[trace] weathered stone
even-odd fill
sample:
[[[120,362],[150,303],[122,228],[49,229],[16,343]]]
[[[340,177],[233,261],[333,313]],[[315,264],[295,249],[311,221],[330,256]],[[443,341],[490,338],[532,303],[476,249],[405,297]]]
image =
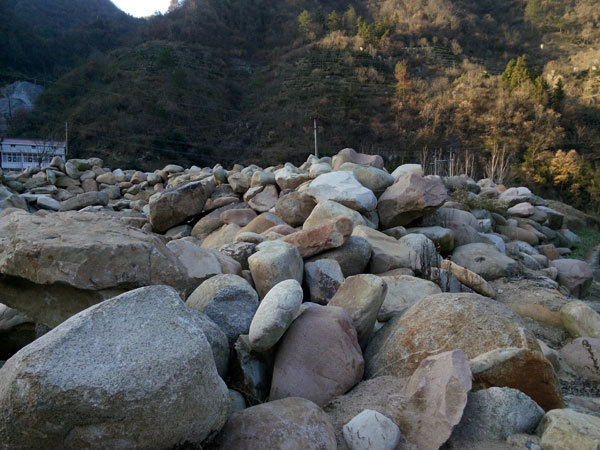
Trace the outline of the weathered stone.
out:
[[[571,336],[575,338],[582,337],[600,338],[600,314],[594,310],[585,303],[581,301],[573,301],[564,305],[560,310],[560,316],[564,326]]]
[[[331,172],[319,176],[311,182],[307,193],[316,198],[318,202],[323,202],[328,200],[332,200],[357,211],[362,212],[373,211],[377,205],[377,200],[373,192],[361,185],[354,174],[351,172]]]
[[[227,275],[217,275],[203,282],[186,300],[186,305],[193,309],[203,312],[222,329],[232,345],[240,335],[248,333],[250,325],[258,307],[258,295],[246,280],[239,276],[229,274]]]
[[[356,211],[336,202],[327,200],[327,201],[320,202],[314,207],[309,216],[304,223],[303,228],[311,228],[322,224],[334,218],[341,216],[346,217],[352,221],[353,227],[361,225],[365,226],[367,225],[366,221],[362,215]]]
[[[311,302],[326,305],[335,294],[340,286],[344,282],[344,277],[339,264],[335,259],[320,259],[310,262],[306,262],[304,267],[305,271],[305,280],[309,290]]]
[[[404,164],[399,166],[392,172],[392,176],[397,180],[398,178],[406,173],[413,173],[419,176],[423,176],[424,174],[422,166],[419,164]]]
[[[310,175],[307,173],[297,168],[290,163],[286,163],[283,169],[278,170],[275,174],[276,183],[280,188],[282,190],[295,189],[299,186],[305,182],[310,180]]]
[[[292,245],[282,241],[269,241],[261,243],[257,247],[258,251],[248,258],[248,264],[260,298],[264,298],[268,291],[281,281],[293,279],[301,283],[303,276],[303,260],[297,248]]]
[[[239,275],[241,272],[241,265],[231,258],[213,249],[206,249],[201,247],[200,241],[192,237],[173,240],[167,243],[167,247],[177,258],[186,271],[188,279],[193,280],[192,284],[194,288],[207,279],[215,275],[226,274],[235,274]]]
[[[491,388],[469,393],[467,404],[460,422],[454,430],[451,441],[455,442],[463,439],[479,441],[490,439],[495,440],[506,440],[510,435],[518,433],[533,433],[544,415],[544,411],[538,404],[525,394],[517,389],[493,387]]]
[[[9,360],[0,371],[0,403],[3,412],[0,418],[0,439],[7,448],[97,448],[116,447],[139,448],[169,448],[185,442],[199,444],[210,434],[219,430],[228,418],[229,398],[226,385],[217,374],[212,353],[197,315],[187,309],[175,291],[168,286],[152,286],[131,291],[83,311],[32,343]]]
[[[247,225],[241,229],[239,233],[251,232],[259,234],[262,233],[276,225],[283,225],[286,223],[284,221],[274,214],[268,212],[261,214],[254,219]]]
[[[497,231],[511,240],[523,241],[529,244],[534,246],[539,244],[539,239],[537,235],[533,232],[520,227],[514,226],[497,226],[496,229]]]
[[[350,315],[357,333],[359,342],[364,348],[372,334],[376,319],[387,292],[387,286],[385,281],[380,277],[373,275],[363,274],[349,277],[342,284],[334,296],[329,302],[329,306],[338,306],[344,308]]]
[[[474,243],[457,247],[452,254],[452,261],[457,264],[479,275],[486,280],[493,280],[499,278],[513,275],[518,272],[518,265],[514,260],[499,252],[495,246],[489,244],[479,243]]]
[[[440,253],[444,254],[448,254],[454,249],[455,245],[454,232],[450,229],[437,226],[433,226],[429,227],[418,227],[406,229],[404,234],[411,233],[422,234],[429,238],[433,242]],[[393,236],[399,239],[401,236]]]
[[[249,331],[249,339],[252,349],[256,351],[263,352],[273,347],[278,341],[298,314],[303,298],[303,293],[302,288],[297,280],[291,279],[280,282],[272,288],[262,300],[251,323]]]
[[[530,348],[539,352],[539,347],[533,335],[519,324],[518,317],[506,307],[494,301],[478,295],[459,293],[455,294],[444,293],[425,297],[412,306],[403,316],[393,318],[374,336],[365,352],[367,378],[385,375],[410,376],[422,361],[429,356],[453,349],[462,349],[470,359],[495,348],[510,347]]]
[[[372,251],[369,242],[362,237],[353,235],[348,238],[345,244],[338,248],[327,251],[317,256],[307,259],[307,263],[320,259],[331,259],[336,260],[339,264],[343,274],[345,277],[358,274],[363,273],[370,260]]]
[[[316,405],[312,402],[301,398],[292,397],[266,403],[248,408],[233,415],[222,430],[217,440],[217,449],[240,449],[253,450],[276,449],[302,450],[309,449],[336,450],[335,432],[326,414]]]
[[[213,356],[218,373],[221,378],[225,379],[228,371],[230,347],[227,337],[220,327],[215,323],[205,314],[195,311],[205,336],[211,348]]]
[[[569,344],[564,347],[560,350],[560,354],[570,367],[578,374],[590,380],[600,382],[600,338],[577,338]]]
[[[230,224],[224,225],[220,228],[214,231],[203,240],[201,244],[202,248],[211,248],[216,249],[228,244],[234,243],[238,234],[241,229],[236,223],[232,223]]]
[[[0,360],[7,360],[19,350],[35,340],[37,338],[36,331],[36,325],[34,321],[26,315],[1,303],[0,306]]]
[[[278,193],[276,185],[267,185],[262,188],[261,192],[260,192],[249,200],[248,204],[251,208],[260,213],[269,211],[275,206],[278,200]]]
[[[442,292],[438,285],[430,281],[406,275],[381,276],[388,288],[387,292],[376,319],[382,322],[390,320],[393,316],[401,314],[418,301],[424,297]]]
[[[343,308],[315,305],[306,309],[291,325],[281,340],[275,358],[270,396],[270,400],[298,396],[313,401],[318,405],[323,405],[337,395],[344,394],[362,379],[364,363],[351,318]]]
[[[316,255],[330,249],[341,247],[346,242],[352,231],[352,222],[347,218],[342,216],[333,219],[320,225],[310,228],[306,228],[281,238],[282,241],[289,243],[298,248],[300,255],[304,258]]]
[[[579,298],[583,298],[586,297],[590,289],[593,279],[593,273],[590,265],[583,261],[575,259],[558,259],[551,262],[551,266],[554,267],[558,270],[558,282],[567,288],[572,296]]]
[[[541,436],[541,444],[544,450],[597,450],[600,445],[600,417],[588,414],[584,414],[568,409],[558,409],[547,412],[538,427],[537,434]]]
[[[450,271],[456,278],[460,282],[474,291],[486,297],[495,298],[496,294],[493,288],[488,284],[486,280],[477,274],[448,260],[443,260],[440,264],[440,268]]]
[[[507,210],[508,214],[513,216],[526,218],[534,215],[535,209],[531,203],[527,202],[522,202],[524,203],[519,203],[513,206]]]
[[[280,197],[275,206],[275,212],[280,218],[293,227],[302,225],[310,215],[316,205],[314,198],[304,193],[294,191]]]
[[[391,395],[388,400],[388,408],[389,416],[397,423],[409,441],[415,443],[420,450],[437,450],[450,436],[454,427],[460,422],[467,400],[467,395],[472,388],[471,375],[468,361],[464,352],[460,350],[454,350],[425,358],[410,378],[403,392]]]
[[[397,425],[384,415],[376,411],[370,410],[364,410],[343,426],[343,434],[348,447],[352,450],[368,450],[372,449],[389,450],[394,450],[400,441],[402,436],[401,432]]]
[[[213,232],[223,226],[224,222],[220,219],[223,212],[235,209],[248,209],[244,203],[237,202],[239,203],[230,203],[211,212],[199,220],[194,226],[191,233],[192,236],[200,240],[204,239]]]
[[[224,211],[220,214],[219,219],[225,224],[235,224],[241,227],[248,225],[257,215],[255,211],[249,208],[245,208],[241,209],[232,209]]]
[[[357,153],[354,149],[349,148],[345,148],[332,158],[332,165],[334,170],[338,170],[344,163],[349,162],[362,165],[371,166],[382,170],[384,166],[383,158],[379,155],[370,155],[361,153]]]
[[[345,162],[336,170],[343,171],[350,171],[354,173],[361,184],[378,195],[382,193],[395,182],[394,177],[385,171],[371,166],[361,165],[350,162]]]
[[[253,405],[266,402],[270,387],[270,368],[272,362],[262,354],[252,351],[247,335],[241,335],[235,343],[233,347],[233,356],[231,360],[231,369],[229,372],[229,386],[241,392],[244,396],[249,405]]]
[[[381,223],[384,228],[390,228],[396,226],[404,226],[410,223],[416,219],[432,212],[436,209],[443,205],[447,198],[447,191],[439,177],[422,177],[412,173],[408,173],[398,178],[395,183],[384,192],[379,199],[377,209],[380,217]]]
[[[474,387],[481,389],[497,386],[517,389],[530,397],[545,410],[564,407],[558,381],[551,363],[546,359],[538,349],[524,348],[509,348],[503,347],[481,354],[472,359],[470,363],[473,376]]]
[[[86,192],[88,193],[83,193],[62,202],[61,201],[61,206],[60,211],[66,211],[79,210],[84,208],[88,206],[99,205],[104,206],[108,205],[109,199],[109,195],[105,192]]]
[[[241,266],[242,270],[249,270],[248,258],[256,252],[256,244],[249,242],[240,241],[225,245],[219,248],[219,252],[233,259],[238,262]]]
[[[60,212],[43,215],[12,214],[0,220],[0,297],[4,303],[27,314],[33,319],[51,326],[55,326],[77,312],[105,299],[136,287],[155,284],[170,284],[184,294],[191,286],[184,268],[158,237],[147,234],[107,215],[92,213]]]
[[[150,211],[149,216],[149,220],[153,228],[158,232],[163,232],[176,225],[178,225],[200,214],[214,187],[213,185],[204,181],[188,182],[180,186],[168,189],[154,195],[150,199],[149,205]]]

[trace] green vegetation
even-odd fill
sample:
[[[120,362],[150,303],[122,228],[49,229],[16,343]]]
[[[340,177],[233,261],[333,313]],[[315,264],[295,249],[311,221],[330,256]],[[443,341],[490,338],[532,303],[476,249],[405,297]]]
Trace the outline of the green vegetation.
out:
[[[579,237],[581,239],[581,243],[576,247],[570,255],[571,259],[572,258],[578,259],[586,261],[590,257],[593,250],[600,245],[600,231],[594,228],[584,228],[575,232]]]

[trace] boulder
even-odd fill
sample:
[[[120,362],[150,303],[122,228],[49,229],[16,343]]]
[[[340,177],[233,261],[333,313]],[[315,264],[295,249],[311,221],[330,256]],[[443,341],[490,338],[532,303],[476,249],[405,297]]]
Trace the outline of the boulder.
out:
[[[319,304],[326,305],[335,294],[344,280],[343,274],[339,264],[335,259],[320,259],[310,262],[306,262],[304,267],[305,271],[305,279],[310,295],[310,301]]]
[[[262,243],[257,246],[258,251],[248,258],[249,268],[256,286],[260,298],[263,298],[275,285],[284,280],[293,279],[301,283],[303,277],[304,265],[303,260],[297,248],[289,243],[278,240],[279,241],[267,241]]]
[[[583,261],[575,259],[558,259],[551,262],[550,264],[558,270],[558,281],[561,285],[566,287],[569,291],[571,295],[578,298],[582,298],[586,297],[590,289],[593,279],[593,273],[590,265]]]
[[[424,174],[423,169],[421,164],[404,164],[399,166],[393,171],[391,175],[397,180],[401,176],[407,173],[413,173],[419,176],[423,176]]]
[[[272,361],[269,359],[270,355],[266,355],[255,352],[252,349],[247,335],[240,335],[233,347],[232,357],[230,363],[230,368],[228,381],[230,387],[237,390],[243,394],[248,404],[253,405],[266,402],[269,391]]]
[[[363,273],[370,260],[372,251],[371,247],[368,241],[362,237],[351,235],[343,246],[339,248],[327,251],[317,256],[307,259],[306,262],[310,262],[322,259],[332,259],[337,261],[345,277],[358,274]]]
[[[451,272],[456,279],[461,283],[477,293],[490,298],[495,298],[496,294],[495,290],[488,284],[486,280],[477,274],[448,260],[443,260],[440,264],[440,268]]]
[[[577,338],[560,350],[560,354],[570,367],[579,375],[593,381],[600,382],[600,338]]]
[[[412,306],[403,316],[394,318],[375,334],[365,352],[366,368],[366,377],[371,378],[384,375],[410,376],[422,361],[429,356],[455,349],[462,349],[470,359],[495,348],[511,347],[530,348],[539,352],[539,347],[533,335],[519,324],[518,317],[506,307],[494,301],[476,294],[455,293],[457,294],[443,293],[425,297]]]
[[[216,275],[199,285],[186,300],[186,305],[191,308],[205,313],[209,318],[221,328],[232,345],[237,339],[239,335],[248,333],[250,325],[258,307],[258,295],[246,280],[239,276],[230,274],[226,275]]]
[[[259,352],[263,352],[272,348],[280,339],[298,314],[303,300],[303,293],[302,288],[296,279],[291,279],[280,282],[272,288],[262,300],[251,323],[249,331],[249,339],[252,349]]]
[[[356,416],[343,427],[343,434],[348,447],[352,450],[368,450],[372,449],[387,450],[395,450],[397,445],[401,442],[402,434],[397,425],[384,415],[376,411],[366,409]]]
[[[428,227],[419,227],[409,228],[405,230],[408,233],[423,234],[433,242],[440,253],[445,254],[451,253],[455,246],[454,232],[450,229],[437,226],[432,226]]]
[[[320,225],[311,228],[307,228],[288,235],[279,240],[293,245],[298,248],[300,254],[303,258],[310,257],[330,249],[341,247],[346,242],[352,231],[352,224],[351,220],[342,216],[330,220]]]
[[[343,308],[315,305],[306,309],[291,325],[281,340],[276,353],[274,364],[270,399],[275,400],[287,397],[300,397],[308,399],[319,405],[324,405],[334,397],[345,393],[361,380],[363,374],[364,362],[351,317]]]
[[[339,167],[338,171],[348,171],[353,172],[360,183],[368,189],[372,191],[377,195],[382,193],[395,182],[394,177],[385,171],[371,166],[361,165],[350,162],[346,162]]]
[[[525,394],[518,390],[505,387],[493,387],[491,388],[469,393],[467,404],[460,422],[454,430],[451,441],[470,440],[477,441],[490,440],[506,440],[510,435],[518,433],[533,433],[544,415],[544,411],[538,404]]]
[[[261,214],[254,219],[239,231],[239,234],[249,232],[260,234],[275,226],[279,225],[283,225],[286,223],[273,213],[266,212],[266,213]]]
[[[547,412],[537,428],[537,434],[541,436],[541,445],[544,450],[597,450],[600,443],[600,417],[589,414],[585,414],[569,409],[558,409]]]
[[[275,206],[278,200],[278,193],[276,185],[268,185],[261,188],[260,192],[255,195],[247,201],[248,205],[254,210],[260,213],[269,211]]]
[[[528,348],[509,348],[505,347],[495,349],[477,356],[470,361],[473,377],[474,389],[482,389],[495,386],[516,388],[530,397],[546,411],[555,408],[560,408],[564,406],[559,384],[552,365],[539,350]]]
[[[394,184],[386,189],[379,199],[377,207],[382,226],[387,229],[396,226],[404,226],[412,222],[416,219],[432,212],[443,205],[447,198],[447,191],[440,178],[431,176],[425,177],[419,176],[413,173],[408,173],[399,177]]]
[[[204,239],[213,232],[224,225],[224,221],[220,219],[223,212],[236,209],[248,209],[244,203],[239,202],[237,203],[231,203],[216,209],[199,220],[194,226],[191,232],[192,236],[200,240]]]
[[[252,450],[275,449],[304,450],[309,449],[336,450],[336,443],[335,432],[331,423],[322,409],[310,401],[302,398],[291,397],[262,404],[248,408],[233,414],[217,438],[216,447],[220,449],[239,449]]]
[[[295,189],[299,186],[305,182],[310,180],[310,175],[302,170],[297,168],[291,163],[286,163],[282,169],[278,170],[275,174],[275,179],[277,184],[281,190]]]
[[[207,279],[215,275],[224,274],[241,274],[242,267],[238,262],[225,254],[213,249],[202,248],[200,242],[196,239],[192,237],[183,238],[174,240],[167,243],[167,248],[174,254],[185,269],[193,289]]]
[[[316,205],[314,198],[304,193],[295,191],[281,196],[275,205],[275,213],[278,216],[288,224],[293,227],[301,226],[310,215]]]
[[[184,184],[166,190],[153,195],[150,199],[149,204],[149,220],[153,228],[157,232],[164,232],[176,225],[180,224],[200,214],[202,211],[207,200],[211,195],[214,185],[204,180]]]
[[[201,243],[201,248],[211,248],[216,249],[221,247],[225,245],[231,244],[235,241],[237,236],[241,229],[237,224],[233,223],[224,225],[220,228],[216,230],[206,237]]]
[[[242,209],[232,209],[226,210],[221,213],[219,217],[220,221],[224,224],[235,224],[241,227],[248,225],[257,215],[255,211],[249,208],[244,208]]]
[[[496,229],[499,233],[507,237],[509,240],[522,241],[526,242],[531,245],[535,246],[539,244],[539,239],[537,235],[533,231],[529,230],[516,226],[497,226]]]
[[[96,303],[136,287],[158,284],[167,284],[173,286],[182,294],[193,288],[193,281],[189,279],[186,270],[158,237],[126,225],[121,221],[108,215],[92,213],[59,212],[44,215],[12,214],[0,219],[0,297],[3,303],[25,313],[34,320],[52,327],[57,325],[72,315]]]
[[[105,192],[87,192],[75,196],[62,202],[61,203],[60,211],[68,211],[79,210],[89,206],[99,205],[102,206],[107,206],[109,201],[109,195]]]
[[[494,245],[482,243],[474,243],[456,247],[452,254],[452,261],[460,266],[465,268],[479,275],[486,280],[492,280],[503,277],[507,277],[518,273],[518,265],[516,261],[499,252]]]
[[[0,439],[7,448],[104,448],[111,447],[144,448],[171,448],[186,442],[198,445],[209,435],[221,429],[228,417],[229,397],[226,385],[218,375],[211,350],[197,315],[187,309],[175,291],[167,286],[152,286],[131,291],[92,307],[72,317],[13,356],[0,370]]]
[[[367,224],[365,218],[358,212],[336,202],[327,200],[328,201],[319,202],[314,208],[304,223],[302,228],[311,228],[322,224],[334,218],[342,216],[351,220],[353,228],[360,225],[366,226]]]
[[[364,348],[372,334],[376,319],[387,292],[387,286],[385,281],[380,277],[368,274],[349,276],[342,284],[328,304],[330,306],[338,306],[344,308],[350,315],[357,333],[359,342]]]
[[[326,173],[319,176],[310,183],[307,193],[316,198],[318,202],[330,200],[337,202],[354,210],[361,212],[373,211],[377,205],[377,200],[372,191],[364,187],[358,180],[354,173],[342,171],[343,172],[336,172]]]
[[[356,164],[374,167],[380,169],[384,169],[384,163],[383,158],[379,155],[370,155],[361,153],[357,153],[354,149],[349,148],[345,148],[332,158],[332,165],[334,170],[338,170],[344,163],[349,162]]]
[[[390,276],[381,276],[387,286],[387,291],[382,305],[377,316],[377,321],[384,322],[390,320],[393,316],[402,314],[410,307],[418,301],[427,296],[440,293],[442,292],[438,285],[430,281],[407,275],[392,275]]]
[[[524,203],[519,203],[513,206],[507,210],[508,214],[513,216],[525,218],[535,215],[535,207],[528,202],[522,202]]]
[[[250,256],[256,252],[256,244],[253,243],[240,241],[229,244],[223,246],[218,249],[221,254],[229,257],[238,262],[241,266],[242,270],[249,270],[248,259]]]
[[[388,399],[388,410],[392,419],[397,423],[409,442],[415,443],[419,450],[437,450],[450,436],[454,427],[460,422],[467,400],[467,395],[472,388],[471,375],[468,361],[464,352],[460,350],[454,350],[425,358],[410,378],[403,392],[391,395]]]
[[[19,350],[35,340],[37,338],[36,331],[36,323],[26,315],[5,305],[0,303],[0,360],[4,361],[13,355]]]
[[[600,314],[585,303],[581,301],[573,301],[564,305],[560,310],[560,317],[564,326],[571,336],[575,338],[582,337],[600,338]]]

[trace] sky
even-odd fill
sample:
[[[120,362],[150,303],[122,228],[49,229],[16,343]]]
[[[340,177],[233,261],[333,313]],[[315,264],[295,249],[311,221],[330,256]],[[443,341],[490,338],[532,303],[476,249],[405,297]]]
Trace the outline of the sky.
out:
[[[165,12],[169,6],[170,0],[111,0],[115,5],[125,12],[136,17],[144,17],[153,15],[155,11]]]

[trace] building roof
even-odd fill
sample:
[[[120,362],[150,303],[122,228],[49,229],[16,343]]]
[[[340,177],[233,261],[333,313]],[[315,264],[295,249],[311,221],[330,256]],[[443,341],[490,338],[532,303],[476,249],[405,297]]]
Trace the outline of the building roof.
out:
[[[31,145],[45,145],[65,147],[65,141],[51,141],[43,139],[31,139],[9,138],[0,138],[0,144]]]

